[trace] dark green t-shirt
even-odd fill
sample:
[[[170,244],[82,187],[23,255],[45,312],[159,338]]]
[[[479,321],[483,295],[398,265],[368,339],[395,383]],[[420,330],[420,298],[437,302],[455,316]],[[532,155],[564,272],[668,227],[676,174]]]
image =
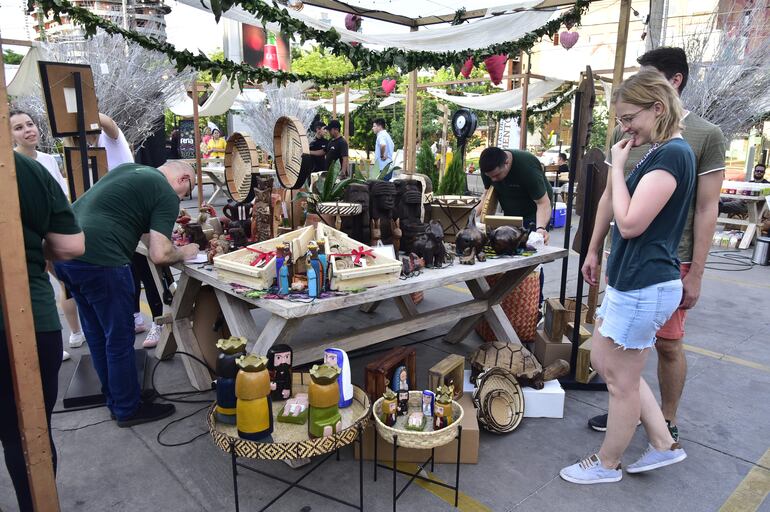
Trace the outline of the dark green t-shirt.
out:
[[[34,320],[35,330],[41,332],[56,331],[61,329],[54,293],[46,269],[46,264],[43,252],[43,239],[49,233],[68,234],[76,234],[81,231],[61,187],[43,166],[37,162],[14,151],[20,209],[32,310]],[[0,330],[4,330],[4,320],[0,314]]]
[[[494,182],[482,171],[481,175],[485,190],[493,185],[499,204],[505,216],[518,216],[523,217],[525,227],[531,222],[536,222],[537,204],[534,202],[548,192],[549,198],[553,202],[553,192],[552,187],[546,178],[539,160],[529,152],[518,150],[505,150],[512,154],[511,169],[502,181]]]
[[[623,239],[616,224],[613,228],[612,235],[612,250],[608,260],[607,271],[609,285],[618,290],[625,291],[641,289],[652,285],[680,278],[680,264],[677,251],[687,220],[689,207],[694,190],[696,165],[694,153],[686,141],[682,139],[673,139],[659,147],[644,161],[638,169],[627,176],[626,183],[632,197],[639,182],[644,175],[655,170],[665,170],[676,178],[677,185],[670,199],[644,232],[636,238]]]
[[[118,166],[102,178],[73,204],[73,209],[86,236],[86,253],[77,260],[101,266],[121,266],[129,263],[142,234],[154,230],[170,238],[179,210],[179,199],[164,175],[153,167],[130,163]]]

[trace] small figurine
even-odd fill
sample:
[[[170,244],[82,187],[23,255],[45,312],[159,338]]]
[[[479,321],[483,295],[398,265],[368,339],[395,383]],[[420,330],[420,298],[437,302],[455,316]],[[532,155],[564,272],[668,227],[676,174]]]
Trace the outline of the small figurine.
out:
[[[238,367],[236,363],[237,358],[244,354],[247,342],[246,338],[230,336],[230,338],[217,340],[216,346],[220,353],[217,358],[216,369],[216,397],[217,395],[215,414],[218,421],[231,425],[236,424],[236,404],[235,383],[238,372]]]
[[[235,250],[247,245],[248,241],[247,239],[247,235],[242,227],[230,227],[228,233],[231,239],[230,246],[230,250]],[[231,223],[231,226],[234,224],[236,223]]]
[[[475,215],[472,214],[469,219],[467,227],[459,232],[455,237],[456,253],[459,258],[461,264],[475,264],[475,261],[483,262],[486,258],[483,248],[487,241],[487,235],[476,226]]]
[[[295,397],[287,400],[286,401],[284,406],[277,416],[277,420],[280,422],[298,424],[304,424],[307,420],[309,403],[308,394],[306,393],[298,393]]]
[[[421,431],[424,429],[427,422],[426,416],[421,412],[415,411],[409,414],[405,427],[409,430]]]
[[[387,388],[383,394],[383,399],[381,407],[382,414],[381,419],[384,424],[388,426],[392,426],[395,425],[397,418],[397,396],[391,388]]]
[[[398,415],[401,416],[408,414],[409,410],[409,390],[400,390],[397,392],[398,408]]]
[[[422,396],[422,411],[425,416],[433,417],[434,412],[435,394],[429,390],[424,390]]]
[[[292,365],[293,351],[287,344],[277,344],[270,347],[267,352],[267,356],[268,360],[267,365],[271,380],[271,396],[273,400],[285,400],[291,397],[292,387]]]
[[[324,364],[335,366],[341,370],[338,378],[339,384],[339,408],[347,408],[352,403],[353,395],[353,388],[351,380],[351,373],[348,356],[346,352],[340,349],[334,348],[327,348],[324,352]]]
[[[314,297],[320,296],[321,292],[323,291],[325,279],[326,274],[319,258],[319,246],[315,241],[311,241],[308,245],[308,253],[307,258],[309,262],[308,274],[309,288],[309,296]],[[310,271],[311,267],[314,272],[316,280],[315,296],[311,294],[310,279]]]
[[[403,390],[408,391],[409,387],[408,375],[406,366],[402,365],[397,367],[393,374],[391,389],[396,392]]]
[[[326,437],[341,431],[341,416],[338,405],[340,391],[338,381],[340,367],[324,364],[322,365],[315,365],[310,369],[311,381],[309,388],[309,411],[308,434],[312,437]]]
[[[317,242],[318,246],[318,259],[320,263],[323,277],[323,281],[321,284],[321,289],[326,292],[329,288],[329,274],[328,272],[329,264],[325,249],[326,244],[325,240],[320,240]]]
[[[318,278],[315,270],[312,266],[307,269],[307,293],[310,298],[314,298],[318,297],[318,284],[317,286]]]
[[[440,386],[437,388],[434,409],[434,415],[433,426],[434,430],[438,430],[450,425],[453,419],[452,406],[452,399],[454,391],[453,386],[449,386]]]
[[[279,291],[278,290],[279,295],[288,295],[289,290],[288,268],[285,264],[286,256],[286,244],[281,243],[276,246],[276,281]]]
[[[257,441],[269,436],[273,430],[272,401],[270,395],[270,378],[267,368],[267,358],[263,356],[247,355],[238,358],[236,362],[241,369],[236,378],[235,391],[237,399],[237,413],[236,424],[239,437],[249,440]]]
[[[530,231],[525,229],[512,226],[501,226],[488,233],[490,244],[497,255],[513,255],[518,254],[521,250],[525,250]]]

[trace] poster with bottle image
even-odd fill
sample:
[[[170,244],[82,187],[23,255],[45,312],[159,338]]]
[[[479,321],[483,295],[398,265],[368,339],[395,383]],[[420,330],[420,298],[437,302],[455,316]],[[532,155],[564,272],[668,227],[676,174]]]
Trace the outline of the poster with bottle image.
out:
[[[290,71],[290,47],[288,38],[282,34],[266,31],[259,27],[243,24],[242,33],[243,61],[256,67],[266,67],[275,70]]]

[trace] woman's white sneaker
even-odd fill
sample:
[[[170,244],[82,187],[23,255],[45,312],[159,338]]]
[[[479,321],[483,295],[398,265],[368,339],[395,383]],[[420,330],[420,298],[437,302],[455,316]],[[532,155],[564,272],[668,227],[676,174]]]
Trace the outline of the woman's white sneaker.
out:
[[[619,482],[622,478],[622,472],[619,465],[616,469],[607,469],[602,466],[598,455],[595,454],[573,465],[563,468],[560,472],[561,478],[569,482],[577,484],[593,484]]]
[[[655,449],[652,445],[648,445],[648,447],[639,459],[625,468],[628,473],[640,473],[667,466],[683,461],[687,456],[685,452],[678,443],[673,443],[669,449],[661,451]]]

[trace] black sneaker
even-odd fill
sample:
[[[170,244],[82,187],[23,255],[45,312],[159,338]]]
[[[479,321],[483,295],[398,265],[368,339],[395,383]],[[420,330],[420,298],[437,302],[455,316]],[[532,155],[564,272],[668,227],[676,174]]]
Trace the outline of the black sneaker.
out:
[[[175,411],[175,406],[172,404],[165,404],[146,402],[141,402],[138,410],[133,415],[126,419],[117,421],[117,425],[122,428],[125,428],[162,419],[172,415]]]
[[[141,391],[140,398],[141,402],[153,402],[159,395],[155,390],[151,389],[146,389]],[[110,419],[116,420],[114,413],[110,412]]]
[[[670,433],[674,441],[677,442],[679,441],[679,434],[678,427],[675,425],[671,425],[671,422],[668,420],[666,420],[667,425]]]
[[[604,414],[593,417],[589,419],[588,424],[590,428],[596,431],[602,432],[606,432],[607,428],[607,424],[608,414]]]

